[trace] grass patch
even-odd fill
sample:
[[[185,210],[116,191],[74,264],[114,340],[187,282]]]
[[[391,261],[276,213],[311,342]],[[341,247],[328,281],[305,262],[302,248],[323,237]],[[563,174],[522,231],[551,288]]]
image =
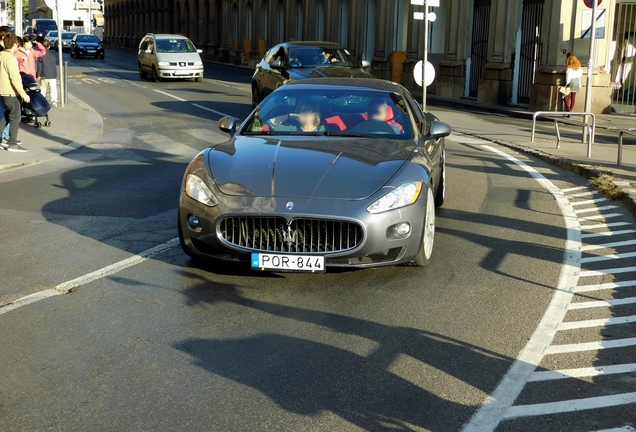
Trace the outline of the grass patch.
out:
[[[601,176],[590,178],[590,185],[596,189],[602,194],[606,197],[611,200],[616,200],[621,199],[623,195],[623,191],[617,186],[613,183],[611,175],[603,174]]]

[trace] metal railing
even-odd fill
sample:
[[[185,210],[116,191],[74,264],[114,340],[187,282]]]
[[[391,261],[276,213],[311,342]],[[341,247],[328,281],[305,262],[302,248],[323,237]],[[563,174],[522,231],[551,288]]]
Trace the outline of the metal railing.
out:
[[[561,136],[558,123],[560,122],[572,125],[578,125],[583,126],[583,129],[581,142],[586,143],[586,133],[587,135],[587,158],[591,158],[592,144],[593,145],[596,128],[596,114],[589,112],[577,112],[555,111],[538,111],[533,114],[533,120],[531,136],[531,142],[535,143],[536,125],[537,117],[553,117],[557,139],[557,144],[556,149],[560,148]],[[579,116],[583,117],[584,121],[573,121],[568,118],[563,117],[566,116]],[[592,123],[590,124],[585,121],[587,116],[592,117]]]

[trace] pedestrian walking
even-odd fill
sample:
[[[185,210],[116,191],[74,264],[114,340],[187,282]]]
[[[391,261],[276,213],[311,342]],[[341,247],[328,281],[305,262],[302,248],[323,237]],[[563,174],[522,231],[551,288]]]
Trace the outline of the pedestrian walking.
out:
[[[21,72],[32,76],[34,81],[37,77],[37,65],[36,63],[37,59],[43,57],[47,51],[40,43],[35,41],[35,39],[29,36],[24,36],[23,39],[18,38],[18,44],[20,40],[22,40],[22,44],[16,52],[16,56],[18,60],[19,68],[19,72]]]
[[[17,59],[15,53],[18,49],[18,43],[16,34],[11,33],[4,36],[3,40],[5,49],[0,52],[0,99],[5,110],[5,115],[0,118],[0,130],[4,129],[9,118],[9,137],[7,141],[3,140],[1,144],[6,150],[13,152],[26,152],[27,150],[21,146],[22,143],[17,139],[21,118],[21,102],[17,95],[21,97],[24,102],[30,102],[30,98],[23,88]]]
[[[580,79],[582,76],[582,69],[580,61],[573,52],[569,52],[566,57],[565,63],[566,69],[566,77],[565,90],[562,90],[564,103],[566,111],[571,112],[574,108],[577,94],[580,89]]]
[[[56,55],[51,50],[49,41],[45,40],[42,45],[47,51],[45,55],[37,59],[37,69],[38,83],[42,94],[45,98],[50,88],[51,96],[51,107],[57,107],[57,62]]]

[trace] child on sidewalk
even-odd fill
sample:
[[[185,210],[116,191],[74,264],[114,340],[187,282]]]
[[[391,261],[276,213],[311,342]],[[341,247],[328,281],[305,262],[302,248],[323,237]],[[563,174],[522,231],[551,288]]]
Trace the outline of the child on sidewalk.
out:
[[[42,95],[46,98],[49,88],[51,92],[51,107],[57,107],[57,61],[56,56],[50,49],[50,43],[48,40],[44,40],[43,45],[47,51],[45,55],[37,59],[37,70],[38,82]]]

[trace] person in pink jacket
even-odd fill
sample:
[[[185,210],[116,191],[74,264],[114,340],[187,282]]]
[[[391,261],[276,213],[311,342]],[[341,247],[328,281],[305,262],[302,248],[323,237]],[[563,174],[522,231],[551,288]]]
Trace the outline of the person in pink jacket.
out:
[[[37,59],[46,55],[46,49],[38,42],[37,42],[29,36],[25,36],[22,45],[15,54],[18,60],[18,64],[20,72],[23,72],[32,76],[35,81],[37,74]]]

